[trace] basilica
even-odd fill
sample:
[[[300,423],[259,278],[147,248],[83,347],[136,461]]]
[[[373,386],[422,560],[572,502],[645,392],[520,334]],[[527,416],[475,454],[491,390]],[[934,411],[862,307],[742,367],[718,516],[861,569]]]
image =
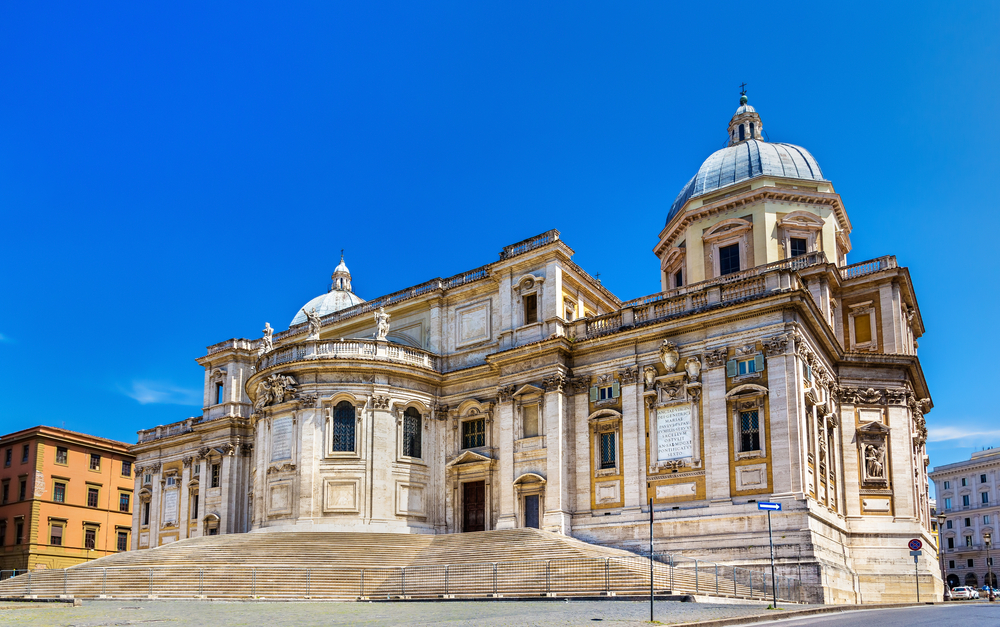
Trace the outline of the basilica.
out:
[[[783,511],[772,516],[778,573],[812,584],[822,602],[887,602],[911,596],[915,571],[907,540],[924,540],[916,571],[927,596],[941,589],[928,497],[925,414],[933,407],[916,349],[924,327],[908,271],[890,256],[849,264],[852,225],[842,199],[806,148],[767,141],[761,117],[744,95],[728,125],[728,146],[708,156],[668,209],[653,250],[659,264],[659,283],[649,296],[623,301],[572,261],[574,250],[553,230],[505,247],[496,259],[456,276],[435,279],[366,301],[355,294],[343,256],[333,272],[330,289],[292,313],[287,330],[266,324],[260,338],[233,338],[208,347],[198,361],[204,368],[203,414],[138,433],[132,548],[146,548],[201,535],[317,530],[441,534],[533,527],[635,551],[648,544],[651,515],[655,548],[734,565],[764,565],[769,558],[767,518],[757,502],[780,502]]]

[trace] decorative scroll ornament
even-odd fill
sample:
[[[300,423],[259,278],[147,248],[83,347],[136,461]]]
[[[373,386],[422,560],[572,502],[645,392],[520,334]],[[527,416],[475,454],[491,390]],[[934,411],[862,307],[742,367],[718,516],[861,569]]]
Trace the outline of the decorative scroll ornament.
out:
[[[283,402],[286,400],[291,400],[293,390],[298,384],[292,376],[279,374],[273,374],[258,382],[256,390],[256,400],[254,404],[254,410],[258,410],[266,406]]]
[[[562,392],[568,382],[568,378],[564,374],[559,373],[544,378],[542,382],[542,386],[545,391],[550,392],[555,391]]]
[[[376,326],[375,339],[379,341],[385,341],[390,328],[389,321],[390,315],[385,312],[384,307],[380,307],[379,309],[374,315]]]
[[[655,379],[657,375],[656,369],[652,366],[646,366],[643,370],[643,377],[644,385],[646,389],[653,389],[655,383]]]
[[[687,359],[685,363],[685,370],[687,374],[690,382],[695,382],[699,380],[702,365],[700,360],[697,356],[692,356]]]
[[[712,368],[717,367],[722,367],[725,363],[728,356],[728,348],[722,347],[709,352],[705,354],[706,363],[708,367]]]
[[[637,383],[639,378],[639,371],[637,366],[631,366],[618,371],[619,378],[622,385],[629,385]]]
[[[575,393],[579,393],[588,392],[590,385],[590,377],[584,376],[580,376],[576,377],[570,377],[568,383],[569,389]]]
[[[372,402],[374,409],[379,410],[388,410],[390,402],[390,397],[377,395],[372,397]]]
[[[220,447],[220,451],[223,455],[230,456],[235,456],[236,447],[233,443],[227,442]]]
[[[782,354],[787,350],[789,339],[788,334],[782,334],[766,339],[762,341],[763,350],[767,356],[774,356]]]
[[[507,402],[511,400],[516,389],[515,385],[509,385],[507,386],[503,386],[498,388],[497,394],[497,398],[499,403],[503,403]]]
[[[677,349],[677,344],[669,340],[663,340],[662,344],[659,351],[660,359],[666,369],[668,374],[673,373],[675,370],[679,360],[679,353]]]
[[[161,462],[156,462],[146,466],[144,469],[145,472],[154,473],[158,473],[161,468]]]

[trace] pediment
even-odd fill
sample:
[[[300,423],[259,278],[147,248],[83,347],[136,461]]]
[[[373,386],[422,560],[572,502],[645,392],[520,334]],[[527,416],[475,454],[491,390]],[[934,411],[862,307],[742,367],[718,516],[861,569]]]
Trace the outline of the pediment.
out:
[[[755,396],[758,395],[768,395],[768,389],[763,386],[755,384],[747,383],[735,387],[726,394],[727,399],[743,395]]]
[[[889,427],[880,422],[872,421],[858,427],[857,431],[861,433],[874,435],[877,434],[882,435],[887,434],[891,431]]]
[[[525,384],[512,395],[515,397],[534,394],[544,394],[544,390],[538,387],[531,384]]]
[[[476,452],[469,450],[460,454],[454,459],[446,464],[446,467],[451,467],[484,463],[492,464],[494,461],[492,458]]]
[[[517,485],[538,483],[545,484],[547,480],[539,474],[532,472],[521,474],[513,483]]]

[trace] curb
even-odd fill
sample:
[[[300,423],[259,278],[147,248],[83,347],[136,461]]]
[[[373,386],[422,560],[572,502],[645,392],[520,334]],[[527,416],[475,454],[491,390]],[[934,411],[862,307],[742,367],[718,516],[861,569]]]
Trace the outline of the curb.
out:
[[[814,615],[866,610],[897,609],[922,606],[943,605],[943,602],[922,602],[920,603],[882,604],[860,605],[841,605],[790,611],[772,614],[763,614],[741,617],[681,623],[672,625],[672,627],[726,627],[732,625],[742,625],[751,624],[768,620],[791,620]]]

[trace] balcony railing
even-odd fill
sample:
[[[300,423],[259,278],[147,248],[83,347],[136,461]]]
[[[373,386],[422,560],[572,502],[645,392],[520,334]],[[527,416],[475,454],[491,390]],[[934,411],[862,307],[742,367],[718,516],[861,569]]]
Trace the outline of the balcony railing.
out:
[[[336,340],[308,341],[278,348],[263,356],[258,361],[256,367],[257,372],[279,365],[299,361],[322,359],[349,359],[396,362],[433,370],[436,366],[436,356],[423,350],[380,341],[351,339],[353,340]]]
[[[854,279],[863,276],[884,270],[898,267],[895,256],[884,256],[878,258],[842,267],[839,269],[842,280]]]

